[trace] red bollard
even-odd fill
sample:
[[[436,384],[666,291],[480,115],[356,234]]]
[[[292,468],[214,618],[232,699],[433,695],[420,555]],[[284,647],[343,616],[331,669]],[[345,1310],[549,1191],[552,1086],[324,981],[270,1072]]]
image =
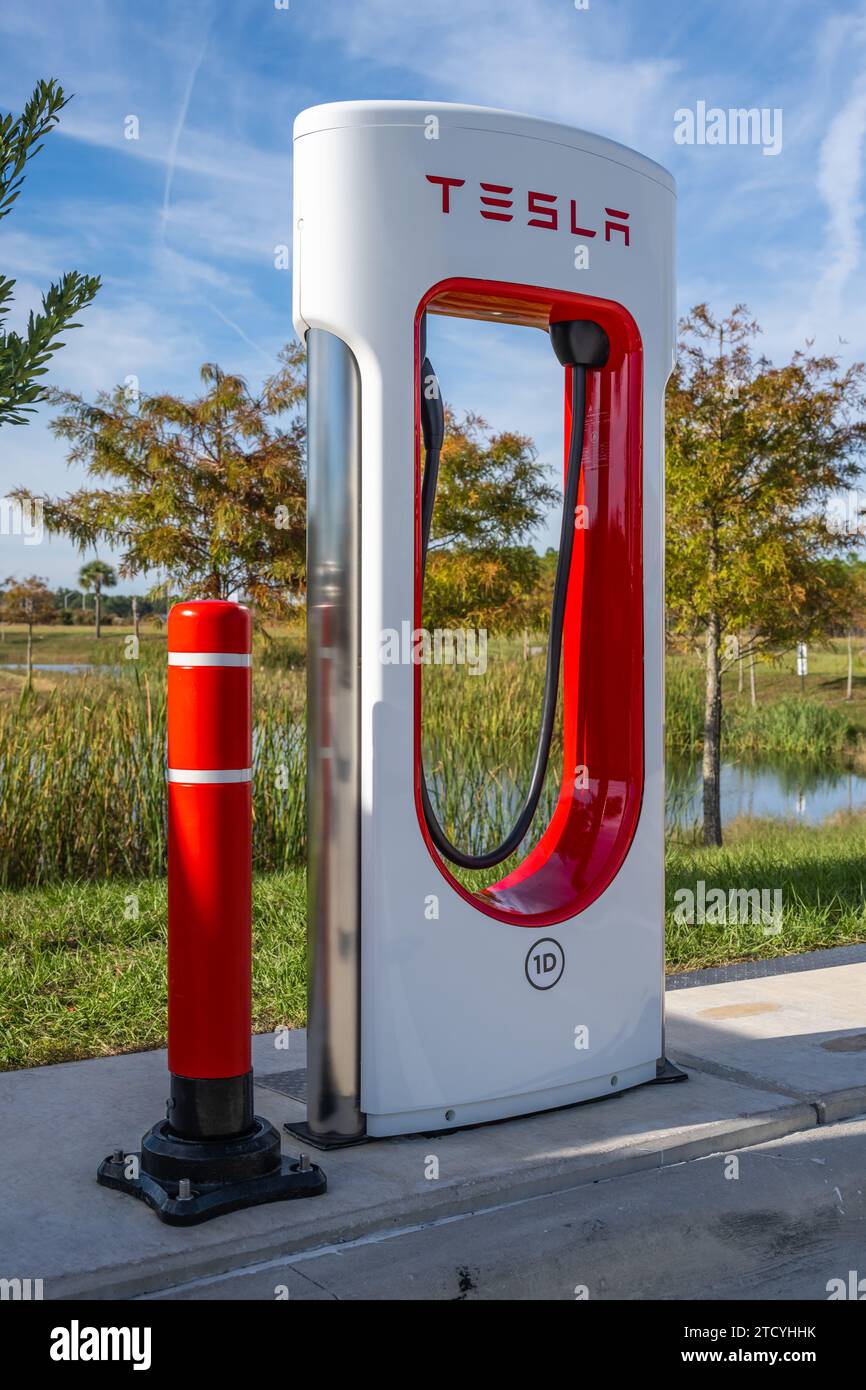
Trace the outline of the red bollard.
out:
[[[117,1150],[99,1166],[98,1182],[144,1199],[165,1222],[191,1225],[239,1207],[324,1193],[326,1176],[302,1154],[296,1162],[282,1157],[278,1130],[254,1114],[251,1048],[252,761],[251,623],[249,610],[236,603],[214,600],[174,605],[168,620],[168,1059],[171,1083],[166,1117],[144,1135],[140,1155]]]
[[[171,1126],[178,1133],[191,1138],[211,1138],[248,1131],[253,1119],[251,1044],[252,709],[251,704],[251,623],[249,610],[235,603],[212,601],[174,605],[168,619],[168,1057],[171,1078]]]

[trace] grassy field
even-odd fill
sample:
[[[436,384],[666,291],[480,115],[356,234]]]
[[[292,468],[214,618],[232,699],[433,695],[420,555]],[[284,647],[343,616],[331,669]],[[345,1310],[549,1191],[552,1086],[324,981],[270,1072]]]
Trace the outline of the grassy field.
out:
[[[100,666],[114,664],[124,660],[124,639],[134,632],[131,624],[104,626],[102,637],[97,641],[91,626],[35,626],[33,637],[33,658],[35,664],[69,664],[90,663]],[[1,624],[0,629],[0,687],[11,693],[21,689],[25,672],[1,669],[7,664],[24,664],[26,660],[26,628],[22,625]],[[163,657],[166,649],[165,629],[148,622],[142,624],[140,630],[140,645],[145,651],[145,658],[152,651],[155,656]],[[58,681],[55,673],[36,673],[42,688],[51,688]]]
[[[164,773],[165,633],[145,626],[139,660],[126,662],[123,641],[132,629],[111,627],[97,644],[89,628],[50,628],[37,632],[35,661],[50,664],[89,663],[98,668],[86,676],[38,672],[33,693],[23,695],[23,673],[1,667],[24,659],[24,631],[6,629],[0,648],[0,1005],[0,1066],[16,1067],[159,1045],[164,1039],[165,997]],[[709,851],[684,838],[668,845],[668,963],[679,970],[866,940],[866,817],[845,816],[818,827],[762,821],[727,826],[725,848]],[[304,885],[303,648],[297,632],[278,630],[255,648],[256,738],[255,1029],[304,1021]],[[491,644],[487,677],[468,679],[464,670],[425,670],[425,763],[448,834],[475,849],[490,843],[510,823],[534,743],[543,658],[523,662],[518,643]],[[837,642],[831,649],[811,651],[806,700],[801,696],[792,658],[758,671],[758,710],[750,706],[748,674],[739,695],[735,671],[726,676],[725,756],[785,754],[831,763],[862,760],[866,740],[866,664],[857,644],[853,701],[844,701],[846,646]],[[783,931],[774,936],[755,925],[683,924],[673,919],[674,894],[701,881],[709,888],[783,890]],[[700,731],[700,671],[696,661],[676,656],[668,663],[668,724],[675,747],[691,749]],[[542,802],[540,826],[556,794],[553,774]]]
[[[752,705],[748,690],[739,693],[735,678],[723,683],[722,722],[723,757],[803,757],[815,761],[848,759],[855,763],[862,755],[861,745],[866,728],[866,692],[860,691],[849,701],[844,698],[844,675],[840,697],[835,674],[828,673],[826,680],[817,676],[805,695],[800,692],[798,677],[777,678],[772,692]],[[666,735],[669,750],[682,753],[696,751],[702,747],[704,715],[703,673],[696,662],[675,658],[668,660],[666,679]],[[840,654],[836,653],[836,667],[840,665]]]
[[[845,701],[847,673],[847,642],[843,639],[834,639],[824,646],[810,645],[808,651],[808,674],[805,678],[803,692],[808,699],[832,706],[842,704],[850,713],[852,724],[862,733],[866,732],[866,637],[855,636],[852,640],[854,662],[851,702]],[[769,705],[787,696],[801,696],[801,682],[796,673],[796,654],[792,650],[774,662],[769,660],[759,663],[756,668],[756,695],[759,705]],[[724,698],[732,705],[750,702],[748,668],[744,669],[742,694],[738,689],[738,671],[735,667],[723,676]]]
[[[723,716],[728,751],[797,752],[825,756],[856,751],[856,743],[866,735],[866,638],[854,638],[852,700],[846,700],[847,672],[847,643],[837,639],[822,647],[810,646],[808,656],[809,673],[801,687],[793,651],[774,661],[764,661],[756,665],[756,706],[752,708],[748,667],[743,668],[743,689],[739,690],[739,673],[736,666],[723,675]],[[694,747],[701,741],[703,720],[703,667],[697,655],[670,654],[666,664],[668,739],[679,748]]]
[[[0,1068],[7,1069],[158,1046],[165,1042],[165,882],[54,884],[38,890],[0,892],[3,950],[0,956]],[[669,846],[667,869],[667,968],[676,971],[863,941],[866,930],[866,818],[848,817],[829,825],[819,835],[802,827],[760,823],[734,825],[724,849]],[[304,874],[298,870],[257,877],[254,890],[254,1027],[257,1032],[305,1022]],[[679,925],[672,916],[677,888],[694,888],[698,880],[725,890],[747,886],[783,889],[783,920],[780,934],[767,936],[761,925]]]

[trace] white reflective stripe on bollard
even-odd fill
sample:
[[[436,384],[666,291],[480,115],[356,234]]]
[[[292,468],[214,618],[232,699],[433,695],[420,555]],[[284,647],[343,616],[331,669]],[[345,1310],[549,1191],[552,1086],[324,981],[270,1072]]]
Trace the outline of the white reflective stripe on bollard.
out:
[[[167,773],[167,781],[172,782],[178,782],[204,784],[211,783],[240,783],[252,781],[252,768],[240,769],[189,770],[168,768]]]
[[[230,652],[225,653],[197,652],[178,652],[168,651],[168,666],[205,667],[251,667],[251,654]]]

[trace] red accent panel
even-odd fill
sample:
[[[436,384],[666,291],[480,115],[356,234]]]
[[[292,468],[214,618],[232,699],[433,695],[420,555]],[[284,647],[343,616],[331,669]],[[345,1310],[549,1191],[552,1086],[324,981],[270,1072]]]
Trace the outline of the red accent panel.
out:
[[[470,305],[475,317],[488,317],[498,304],[508,306],[497,320],[539,323],[591,316],[607,331],[612,349],[606,369],[589,374],[586,428],[578,506],[586,506],[587,526],[577,531],[564,628],[562,674],[564,776],[557,808],[538,844],[515,870],[487,889],[475,893],[460,884],[432,845],[421,808],[421,667],[415,669],[414,777],[416,809],[422,834],[436,865],[458,894],[490,917],[534,929],[571,919],[601,895],[621,868],[637,827],[643,791],[642,367],[642,345],[636,324],[625,308],[614,302],[532,286],[452,278],[433,287],[422,299],[416,315],[415,350],[417,383],[420,315],[440,299],[445,312]],[[421,624],[420,508],[421,456],[420,406],[416,386],[415,625]],[[565,381],[564,453],[570,431],[570,381]],[[551,371],[559,369],[551,351]]]

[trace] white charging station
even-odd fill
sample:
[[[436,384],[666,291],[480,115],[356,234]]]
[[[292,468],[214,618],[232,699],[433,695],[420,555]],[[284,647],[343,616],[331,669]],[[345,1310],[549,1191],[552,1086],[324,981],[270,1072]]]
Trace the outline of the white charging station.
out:
[[[376,1136],[435,1131],[571,1104],[654,1080],[663,1062],[663,398],[674,355],[674,183],[667,171],[628,148],[586,132],[507,112],[439,103],[362,101],[313,107],[299,115],[294,130],[294,324],[308,351],[308,855],[309,925],[308,1132],[325,1145]],[[569,318],[601,324],[611,347],[604,367],[588,376],[580,499],[588,524],[576,535],[561,651],[565,769],[557,810],[539,842],[519,868],[480,894],[465,888],[431,840],[420,797],[421,684],[417,665],[382,662],[382,633],[420,624],[422,436],[420,390],[424,315],[440,313],[523,324],[528,334]],[[565,368],[564,437],[571,419]]]

